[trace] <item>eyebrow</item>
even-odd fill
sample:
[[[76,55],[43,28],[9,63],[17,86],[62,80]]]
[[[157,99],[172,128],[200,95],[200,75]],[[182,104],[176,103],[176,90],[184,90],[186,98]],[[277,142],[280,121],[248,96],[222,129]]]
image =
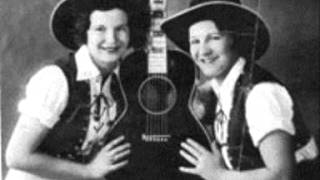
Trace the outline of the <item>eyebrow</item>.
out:
[[[120,24],[115,27],[129,26],[128,25],[128,23],[122,23],[124,24]]]
[[[122,24],[117,24],[114,26],[115,28],[124,27],[128,26],[128,23],[124,23]],[[106,24],[101,23],[97,23],[99,24],[90,24],[94,27],[106,26],[104,25]]]
[[[211,32],[206,35],[220,35],[224,33],[222,32]],[[194,36],[189,36],[190,40],[191,38],[195,38],[198,36],[196,35]]]

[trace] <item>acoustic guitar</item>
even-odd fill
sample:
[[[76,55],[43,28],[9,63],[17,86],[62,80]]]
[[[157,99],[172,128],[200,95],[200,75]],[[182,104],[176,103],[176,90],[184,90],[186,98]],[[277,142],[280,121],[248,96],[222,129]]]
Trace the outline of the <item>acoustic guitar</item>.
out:
[[[125,107],[123,112],[115,122],[110,131],[106,137],[107,142],[123,134],[127,142],[131,143],[131,153],[129,156],[129,164],[125,167],[107,177],[107,179],[126,180],[196,180],[201,178],[194,175],[183,173],[178,170],[178,166],[192,166],[188,162],[179,155],[180,143],[188,138],[192,138],[210,150],[210,145],[208,137],[200,121],[196,119],[191,110],[191,95],[194,89],[195,73],[195,67],[190,57],[180,51],[167,50],[166,37],[160,28],[160,24],[165,16],[166,0],[150,0],[150,6],[152,18],[152,24],[150,32],[150,40],[147,51],[137,51],[128,56],[121,64],[120,71],[121,89],[125,95]]]

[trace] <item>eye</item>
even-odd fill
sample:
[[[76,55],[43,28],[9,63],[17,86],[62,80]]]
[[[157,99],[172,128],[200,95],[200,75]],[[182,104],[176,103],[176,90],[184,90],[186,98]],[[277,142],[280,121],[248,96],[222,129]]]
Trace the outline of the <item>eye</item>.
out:
[[[101,32],[107,31],[105,30],[107,29],[103,26],[98,26],[94,28],[94,31]]]
[[[115,29],[119,32],[124,31],[124,32],[128,32],[129,29],[127,25],[122,25],[116,28],[118,29]]]
[[[190,39],[189,42],[192,46],[193,45],[199,44],[200,41],[197,39]]]
[[[208,40],[220,40],[222,37],[222,35],[218,33],[216,33],[208,35]]]

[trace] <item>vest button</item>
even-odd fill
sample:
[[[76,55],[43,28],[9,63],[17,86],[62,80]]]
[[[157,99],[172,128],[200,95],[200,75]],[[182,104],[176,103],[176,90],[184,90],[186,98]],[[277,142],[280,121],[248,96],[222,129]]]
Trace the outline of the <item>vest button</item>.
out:
[[[71,154],[69,154],[67,155],[68,159],[74,159],[74,156]]]
[[[80,146],[77,146],[77,144],[74,148],[75,151],[79,151],[80,150]]]

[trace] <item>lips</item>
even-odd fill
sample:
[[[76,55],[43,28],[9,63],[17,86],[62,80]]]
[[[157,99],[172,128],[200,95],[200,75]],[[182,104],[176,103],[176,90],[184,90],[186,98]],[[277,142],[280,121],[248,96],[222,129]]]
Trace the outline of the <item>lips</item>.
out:
[[[199,58],[199,61],[203,63],[211,63],[215,62],[218,58],[218,56],[213,56],[215,57],[203,58]]]
[[[101,47],[99,48],[110,53],[114,53],[118,51],[120,48],[119,46],[110,46],[106,47]]]

